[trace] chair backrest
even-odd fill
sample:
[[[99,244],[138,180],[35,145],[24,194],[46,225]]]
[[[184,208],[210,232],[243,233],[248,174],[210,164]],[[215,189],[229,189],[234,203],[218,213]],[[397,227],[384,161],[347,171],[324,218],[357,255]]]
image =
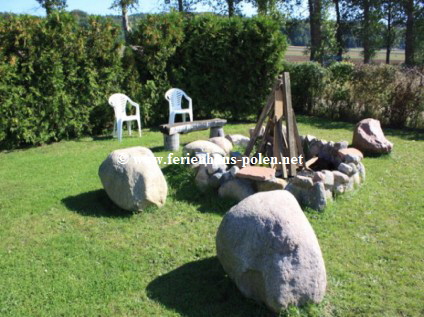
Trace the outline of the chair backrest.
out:
[[[126,105],[128,98],[126,95],[120,93],[116,93],[110,96],[108,101],[110,105],[114,108],[115,116],[117,118],[125,117],[126,115]]]
[[[181,104],[183,103],[181,102],[183,96],[186,96],[185,92],[180,89],[176,88],[171,88],[165,93],[165,97],[167,101],[168,100],[170,107],[170,111],[173,110],[180,110],[182,109]]]

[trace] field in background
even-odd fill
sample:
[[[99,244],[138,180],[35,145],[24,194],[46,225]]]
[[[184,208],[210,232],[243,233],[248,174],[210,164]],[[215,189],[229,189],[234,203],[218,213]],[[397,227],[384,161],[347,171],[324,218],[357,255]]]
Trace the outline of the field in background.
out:
[[[306,46],[289,46],[285,55],[287,61],[292,62],[302,62],[309,61],[309,52],[305,56]],[[361,52],[362,52],[362,48],[354,48],[356,49],[351,49],[346,53],[344,54],[344,58],[349,59],[356,64],[360,64],[364,61]],[[404,60],[404,50],[396,49],[391,52],[391,64],[401,64]],[[385,63],[386,50],[379,50],[376,55],[372,60],[375,63]]]

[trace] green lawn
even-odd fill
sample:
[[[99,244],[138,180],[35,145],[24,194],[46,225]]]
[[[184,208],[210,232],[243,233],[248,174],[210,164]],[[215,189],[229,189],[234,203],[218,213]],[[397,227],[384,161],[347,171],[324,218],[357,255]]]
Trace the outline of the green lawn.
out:
[[[144,130],[143,138],[125,137],[121,144],[109,138],[61,142],[39,147],[0,154],[0,316],[241,316],[273,316],[266,308],[242,297],[234,285],[223,272],[215,256],[215,233],[224,213],[233,204],[229,201],[219,201],[213,193],[202,194],[197,191],[188,170],[179,166],[162,166],[170,188],[167,203],[163,209],[152,208],[140,214],[123,213],[109,201],[103,190],[97,174],[99,165],[110,151],[123,147],[141,145],[151,148],[157,156],[168,154],[162,150],[162,136],[158,131]],[[288,310],[280,315],[294,316],[424,316],[424,290],[424,170],[422,158],[424,151],[424,135],[412,131],[386,130],[386,135],[395,145],[391,156],[366,158],[367,180],[359,190],[339,198],[322,213],[307,212],[321,245],[328,275],[328,292],[322,305]],[[300,116],[298,120],[300,132],[333,141],[351,140],[353,125]],[[246,133],[253,124],[226,125],[226,133]],[[182,143],[208,137],[206,131],[181,136]]]

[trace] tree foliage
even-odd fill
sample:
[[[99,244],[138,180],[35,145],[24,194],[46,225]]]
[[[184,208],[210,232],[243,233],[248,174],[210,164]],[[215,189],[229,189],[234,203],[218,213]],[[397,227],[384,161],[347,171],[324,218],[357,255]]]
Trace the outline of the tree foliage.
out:
[[[177,13],[164,15],[150,16],[141,22],[131,38],[132,44],[145,48],[142,55],[137,54],[135,58],[143,88],[143,99],[148,106],[148,110],[145,115],[152,121],[158,123],[166,121],[167,105],[163,96],[167,89],[174,87],[183,88],[195,101],[196,118],[209,118],[215,115],[223,115],[236,119],[244,118],[259,110],[278,71],[286,48],[286,43],[279,29],[279,25],[276,21],[261,17],[248,19],[238,17],[226,18],[208,14],[191,17],[185,17]]]
[[[0,105],[0,148],[7,148],[29,144],[36,144],[79,136],[85,133],[99,133],[108,125],[113,117],[112,109],[106,104],[106,95],[119,90],[122,73],[120,65],[117,37],[120,30],[110,22],[100,18],[90,18],[87,28],[79,26],[71,15],[66,13],[51,13],[47,19],[25,16],[11,16],[0,21]]]
[[[49,15],[56,10],[61,10],[65,9],[67,5],[66,0],[37,0],[38,3],[46,10],[46,14]]]

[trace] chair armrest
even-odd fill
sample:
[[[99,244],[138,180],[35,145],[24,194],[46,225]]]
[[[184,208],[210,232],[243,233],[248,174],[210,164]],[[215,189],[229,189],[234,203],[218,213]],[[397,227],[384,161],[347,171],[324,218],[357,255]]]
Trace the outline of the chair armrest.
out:
[[[140,113],[140,108],[139,104],[134,102],[130,99],[128,97],[128,102],[133,106],[136,108],[136,115],[139,115]]]
[[[188,100],[189,104],[189,109],[192,109],[192,100],[189,96],[185,95],[184,95],[187,100]]]

